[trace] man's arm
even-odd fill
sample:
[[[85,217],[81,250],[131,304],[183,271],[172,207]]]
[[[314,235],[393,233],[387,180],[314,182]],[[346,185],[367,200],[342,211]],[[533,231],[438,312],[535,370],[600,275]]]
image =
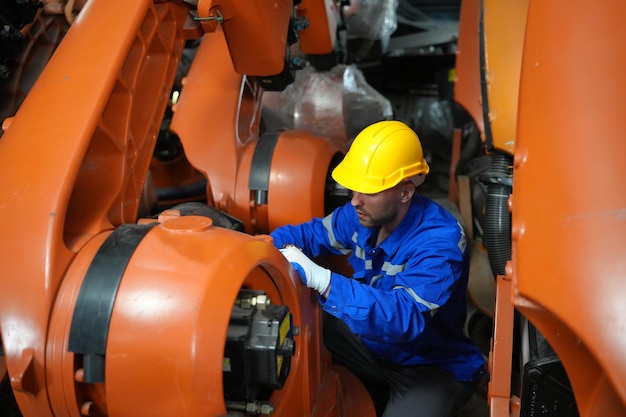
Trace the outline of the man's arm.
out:
[[[286,225],[275,229],[270,235],[273,238],[275,246],[280,249],[287,245],[293,245],[299,248],[310,258],[315,258],[321,255],[328,254],[346,254],[351,250],[351,246],[346,243],[346,236],[350,235],[343,228],[336,225],[341,224],[345,226],[348,222],[346,217],[350,215],[350,210],[354,210],[351,206],[347,205],[337,209],[325,218],[315,218],[307,222],[297,225]]]
[[[453,256],[440,249],[433,247],[425,250],[410,259],[404,271],[392,276],[385,276],[379,280],[393,280],[393,287],[388,289],[375,288],[354,280],[348,280],[331,273],[331,286],[326,301],[322,303],[324,310],[345,322],[354,333],[371,340],[390,343],[404,343],[415,339],[423,332],[428,322],[448,302],[462,280],[463,270],[463,254],[459,251]]]

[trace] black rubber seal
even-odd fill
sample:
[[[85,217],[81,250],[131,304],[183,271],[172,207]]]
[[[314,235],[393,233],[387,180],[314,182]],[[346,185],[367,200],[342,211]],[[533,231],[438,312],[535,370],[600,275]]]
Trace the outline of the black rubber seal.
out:
[[[248,188],[252,191],[257,191],[257,204],[267,204],[267,194],[268,190],[272,159],[279,136],[279,132],[266,132],[260,137],[253,154],[250,171]]]
[[[122,277],[132,255],[141,241],[150,230],[159,223],[155,222],[143,225],[131,224],[122,225],[112,232],[102,245],[95,256],[86,274],[80,290],[74,310],[69,339],[69,351],[83,355],[84,382],[91,383],[99,383],[104,382],[104,361],[109,328],[114,303]]]

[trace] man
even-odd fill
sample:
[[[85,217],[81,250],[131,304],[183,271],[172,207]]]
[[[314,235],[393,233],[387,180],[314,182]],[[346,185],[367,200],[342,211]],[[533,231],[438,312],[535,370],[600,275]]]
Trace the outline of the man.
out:
[[[344,159],[331,173],[336,182],[353,192],[351,201],[323,219],[313,219],[305,224],[282,226],[271,233],[275,244],[298,272],[303,282],[320,293],[319,301],[327,314],[324,324],[324,342],[336,362],[349,368],[368,386],[383,384],[389,394],[383,417],[452,416],[472,396],[477,382],[484,374],[484,357],[463,333],[466,310],[466,290],[469,267],[468,249],[464,232],[454,217],[434,202],[415,193],[429,171],[418,136],[406,125],[398,121],[382,121],[367,127],[356,137]],[[349,262],[355,273],[349,278],[317,265],[310,258],[328,254],[350,254]]]

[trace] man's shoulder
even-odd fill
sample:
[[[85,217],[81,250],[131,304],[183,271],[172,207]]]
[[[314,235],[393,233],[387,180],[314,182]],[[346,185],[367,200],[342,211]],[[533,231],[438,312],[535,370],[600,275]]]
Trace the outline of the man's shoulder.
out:
[[[422,211],[425,221],[432,220],[438,220],[443,226],[447,224],[451,227],[456,227],[457,222],[462,225],[463,221],[462,217],[456,205],[446,198],[432,198],[419,195],[417,194],[413,204],[414,210]]]
[[[452,202],[447,199],[435,199],[419,196],[418,206],[417,209],[421,211],[421,220],[413,225],[414,234],[413,239],[419,236],[419,239],[428,239],[431,243],[440,242],[452,242],[456,245],[463,251],[465,246],[459,242],[466,242],[465,232],[460,214]]]

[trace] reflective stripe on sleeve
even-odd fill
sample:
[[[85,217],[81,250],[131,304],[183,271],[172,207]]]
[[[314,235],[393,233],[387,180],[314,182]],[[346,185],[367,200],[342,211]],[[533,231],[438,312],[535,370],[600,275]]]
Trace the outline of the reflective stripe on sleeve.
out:
[[[333,213],[331,213],[322,220],[322,224],[328,235],[329,240],[331,247],[337,250],[341,253],[345,255],[351,252],[351,250],[346,248],[336,240],[332,226],[332,219]]]
[[[410,288],[402,286],[396,286],[392,288],[395,290],[403,290],[407,292],[415,301],[425,306],[431,311],[431,315],[435,313],[439,308],[440,306],[437,304],[429,302],[425,300],[420,297]]]

